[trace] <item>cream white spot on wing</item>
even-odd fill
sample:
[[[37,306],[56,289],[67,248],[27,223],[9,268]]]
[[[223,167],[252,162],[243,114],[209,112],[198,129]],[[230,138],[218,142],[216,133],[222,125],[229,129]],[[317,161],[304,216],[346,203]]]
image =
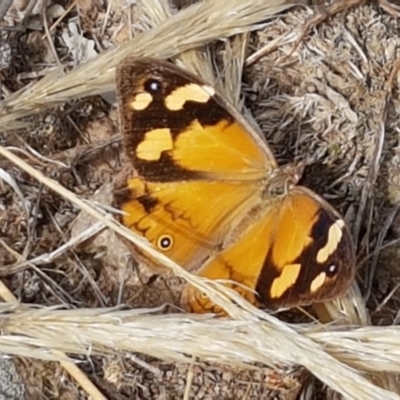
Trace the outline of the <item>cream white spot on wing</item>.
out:
[[[326,274],[327,273],[323,272],[319,274],[318,274],[316,278],[311,282],[310,289],[311,293],[314,293],[320,289],[324,284],[326,280]]]
[[[172,111],[177,111],[182,109],[187,101],[191,101],[201,103],[205,103],[215,94],[215,90],[212,87],[204,85],[202,86],[192,83],[186,85],[178,88],[169,94],[165,99],[165,104],[166,108]]]
[[[285,266],[280,276],[274,279],[270,289],[270,298],[279,298],[289,289],[295,284],[297,280],[301,270],[301,264],[291,264]]]
[[[145,109],[149,106],[153,99],[152,95],[150,93],[146,92],[142,92],[142,93],[137,94],[134,99],[130,102],[130,106],[133,110],[137,111],[141,111]]]
[[[343,235],[343,229],[345,225],[344,220],[338,219],[334,224],[330,226],[328,234],[328,239],[326,245],[318,251],[317,255],[316,260],[320,265],[326,262],[332,254],[336,251],[341,240]]]
[[[159,129],[155,129],[146,133],[144,138],[142,142],[137,146],[136,151],[136,155],[139,159],[149,161],[155,161],[159,160],[163,151],[173,150],[173,140],[169,128],[161,128]]]

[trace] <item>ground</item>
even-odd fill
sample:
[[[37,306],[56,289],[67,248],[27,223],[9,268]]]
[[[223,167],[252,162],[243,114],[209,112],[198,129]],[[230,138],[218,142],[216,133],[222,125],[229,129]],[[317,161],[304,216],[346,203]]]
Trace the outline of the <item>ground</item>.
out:
[[[346,218],[357,244],[358,272],[357,280],[365,298],[370,319],[376,325],[398,324],[400,299],[397,289],[400,284],[399,255],[400,147],[398,142],[399,112],[398,79],[389,79],[399,56],[400,40],[396,19],[373,4],[366,4],[336,15],[312,29],[295,50],[293,32],[299,32],[312,11],[303,7],[289,11],[252,32],[246,56],[242,90],[246,105],[261,128],[280,164],[302,159],[308,163],[301,183],[327,198]],[[0,21],[0,100],[8,100],[6,109],[0,102],[0,121],[4,124],[0,136],[1,145],[12,149],[28,163],[82,198],[110,206],[112,181],[126,160],[118,132],[118,117],[112,86],[101,95],[71,97],[37,113],[28,93],[13,100],[13,93],[53,73],[58,65],[66,66],[67,71],[128,40],[139,31],[137,17],[111,2],[107,9],[100,1],[38,2],[29,14],[26,2],[14,2]],[[156,275],[144,266],[135,264],[118,238],[111,232],[105,231],[58,254],[57,249],[95,223],[64,197],[56,194],[8,160],[0,157],[0,244],[1,280],[21,302],[50,306],[64,304],[74,307],[111,307],[123,303],[133,307],[153,307],[168,303],[167,311],[177,310],[181,279]],[[170,399],[183,397],[188,386],[195,399],[272,398],[294,398],[313,381],[305,370],[296,368],[277,373],[265,368],[249,371],[214,364],[186,366],[139,356],[154,369],[150,370],[123,356],[82,358],[81,368],[109,399]],[[17,371],[9,379],[9,391],[4,398],[83,398],[88,398],[58,363],[29,359],[21,355],[10,361]],[[281,317],[290,321],[304,321],[303,313],[292,313]],[[221,64],[222,44],[210,47]],[[325,388],[317,385],[322,397]],[[126,27],[132,22],[132,32]]]

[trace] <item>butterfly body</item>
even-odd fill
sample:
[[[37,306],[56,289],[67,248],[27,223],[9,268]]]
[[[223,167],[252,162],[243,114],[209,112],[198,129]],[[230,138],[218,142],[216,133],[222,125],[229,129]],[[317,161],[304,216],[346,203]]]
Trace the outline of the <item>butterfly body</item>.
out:
[[[354,276],[354,247],[349,233],[340,215],[327,203],[313,192],[296,184],[300,176],[300,168],[291,166],[284,168],[278,166],[270,149],[255,129],[221,96],[210,86],[198,78],[168,63],[150,59],[125,59],[117,69],[117,87],[121,119],[121,127],[128,156],[132,163],[117,178],[115,184],[115,205],[123,211],[121,222],[146,239],[162,252],[187,269],[211,279],[223,279],[235,281],[230,285],[255,304],[275,308],[306,304],[339,296],[347,290]],[[188,285],[182,295],[183,304],[189,309],[197,312],[216,311],[214,304]],[[158,268],[157,262],[129,243],[132,252],[154,268]]]

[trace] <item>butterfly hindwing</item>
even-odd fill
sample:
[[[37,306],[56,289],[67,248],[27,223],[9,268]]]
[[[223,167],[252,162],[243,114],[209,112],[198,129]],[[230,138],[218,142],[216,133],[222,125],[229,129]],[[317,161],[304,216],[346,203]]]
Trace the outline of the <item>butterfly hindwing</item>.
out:
[[[213,259],[204,265],[198,274],[209,279],[220,279],[236,281],[247,286],[248,290],[236,286],[235,289],[255,304],[262,305],[269,309],[275,309],[328,300],[341,295],[347,291],[354,277],[354,266],[355,256],[351,236],[342,219],[324,200],[305,188],[297,186],[271,206],[265,209],[265,213],[246,229],[233,244],[221,252]],[[198,312],[211,311],[220,312],[219,308],[214,308],[208,299],[192,287],[186,287],[182,301],[185,308]]]
[[[119,186],[115,183],[114,205],[124,212],[120,218],[122,223],[136,233],[144,237],[160,251],[181,265],[190,270],[198,268],[201,264],[221,243],[230,230],[235,224],[235,220],[240,219],[248,204],[253,202],[255,188],[245,187],[222,182],[214,183],[202,180],[194,180],[183,182],[148,182],[140,178],[130,178],[120,180]],[[132,251],[140,254],[141,258],[147,258],[140,250],[128,244]],[[204,197],[205,192],[209,198],[206,203]]]

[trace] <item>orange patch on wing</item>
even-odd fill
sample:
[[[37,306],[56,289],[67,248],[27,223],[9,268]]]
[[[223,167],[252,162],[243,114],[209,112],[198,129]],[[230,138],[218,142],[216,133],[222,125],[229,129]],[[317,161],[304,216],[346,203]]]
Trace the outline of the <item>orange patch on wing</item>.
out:
[[[199,121],[195,120],[189,128],[177,136],[173,153],[174,160],[182,167],[191,170],[202,171],[217,175],[219,174],[232,180],[261,179],[265,177],[267,169],[275,166],[272,162],[267,159],[264,151],[240,124],[236,122],[230,124],[226,119],[213,126],[202,126]]]
[[[132,199],[126,201],[119,206],[124,213],[122,220],[124,225],[144,237],[156,247],[163,235],[170,235],[173,239],[173,245],[165,251],[168,256],[189,270],[194,266],[199,267],[206,256],[218,246],[244,211],[253,200],[255,188],[248,186],[244,187],[226,182],[195,181],[158,183],[150,182],[143,183],[139,178],[128,180],[127,186],[131,189]],[[208,198],[205,205],[204,196],[205,192]],[[152,195],[147,196],[145,190]],[[198,253],[198,258],[193,254]]]
[[[137,197],[141,196],[145,194],[145,185],[143,181],[139,178],[132,178],[128,180],[127,185],[132,194],[133,198],[133,199]]]
[[[311,233],[312,229],[318,218],[318,213],[320,205],[312,198],[298,190],[293,190],[284,198],[277,211],[279,215],[276,220],[274,238],[273,237],[272,260],[273,264],[282,268],[300,256],[303,250],[312,244],[313,240]]]
[[[268,213],[246,229],[242,236],[225,250],[221,252],[214,258],[209,261],[199,270],[198,275],[212,279],[222,279],[231,280],[244,286],[232,286],[232,284],[227,284],[227,286],[232,287],[253,304],[258,304],[254,291],[270,244],[272,243],[271,231],[274,225],[274,219],[272,213]],[[220,312],[219,308],[215,308],[209,299],[205,297],[195,287],[187,286],[184,291],[182,297],[183,306],[187,309],[198,313],[215,312]]]

